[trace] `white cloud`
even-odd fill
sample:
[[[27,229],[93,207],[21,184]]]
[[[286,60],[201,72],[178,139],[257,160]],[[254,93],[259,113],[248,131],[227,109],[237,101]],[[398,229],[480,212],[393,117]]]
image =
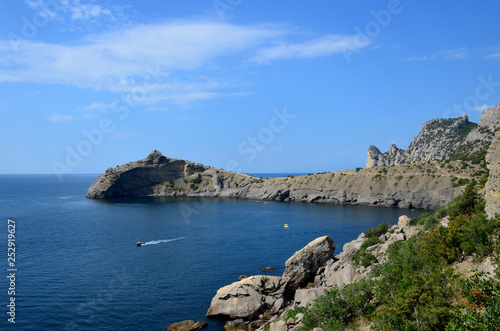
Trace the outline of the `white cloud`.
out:
[[[241,26],[218,22],[175,21],[156,24],[142,25],[87,36],[70,44],[57,44],[24,40],[19,42],[0,38],[0,82],[23,82],[73,85],[78,87],[109,91],[120,94],[127,93],[135,96],[138,103],[149,104],[164,100],[181,104],[188,104],[195,101],[228,96],[245,96],[249,92],[227,92],[235,84],[219,78],[222,72],[231,70],[231,66],[245,64],[249,59],[258,63],[291,58],[309,58],[332,55],[357,46],[355,36],[338,36],[330,35],[300,42],[286,42],[297,35],[297,30],[268,24]],[[105,15],[101,9],[83,6],[83,1],[61,1],[81,10],[76,15],[89,16]],[[86,110],[104,109],[111,105],[95,103]]]
[[[288,44],[284,43],[279,45],[261,49],[253,59],[255,62],[267,62],[271,60],[295,58],[310,58],[326,56],[368,46],[368,43],[360,44],[355,36],[348,36],[331,35],[300,43],[292,43]]]
[[[72,121],[76,119],[73,116],[69,115],[65,115],[53,113],[47,118],[52,122],[59,122]]]
[[[486,59],[500,59],[500,45],[487,46],[487,47],[472,49],[464,48],[466,47],[450,50],[446,50],[434,53],[429,55],[417,56],[411,56],[407,58],[408,61],[419,62],[435,60],[460,60],[469,58],[474,57],[480,57]]]
[[[407,58],[408,61],[415,62],[421,62],[431,60],[456,60],[463,59],[467,58],[471,56],[471,52],[465,48],[460,48],[458,49],[441,51],[430,55],[418,56],[412,56]]]
[[[116,104],[114,103],[109,103],[95,102],[83,108],[87,110],[98,111],[102,111],[116,107]]]
[[[477,106],[476,105],[475,110],[479,112],[482,112],[488,108],[495,106],[493,105],[489,105],[483,104],[485,105]]]
[[[95,19],[99,18],[116,20],[116,15],[112,12],[116,11],[121,16],[123,15],[123,11],[121,7],[106,8],[100,5],[93,3],[93,1],[71,0],[45,1],[47,0],[26,0],[26,2],[33,10],[37,10],[39,15],[45,18],[52,19],[63,19],[64,17],[68,17],[74,21],[84,21],[95,22]]]

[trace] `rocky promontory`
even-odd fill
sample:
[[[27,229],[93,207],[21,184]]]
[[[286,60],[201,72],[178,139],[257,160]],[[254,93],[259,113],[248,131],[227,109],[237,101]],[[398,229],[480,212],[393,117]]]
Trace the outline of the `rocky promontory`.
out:
[[[484,157],[500,124],[500,104],[484,111],[479,124],[470,123],[466,114],[454,119],[437,119],[424,123],[420,132],[406,150],[399,149],[393,144],[387,153],[382,153],[374,145],[369,148],[366,169],[349,170],[301,176],[265,179],[228,171],[180,159],[164,157],[159,151],[153,151],[144,159],[107,169],[88,190],[87,198],[95,199],[136,196],[195,196],[323,203],[433,209],[446,204],[461,193],[463,184],[472,179],[479,179],[487,173]]]
[[[189,196],[220,197],[265,200],[342,204],[433,209],[449,202],[461,192],[462,188],[458,183],[461,179],[465,181],[481,174],[481,166],[472,164],[466,165],[458,161],[447,163],[429,162],[365,169],[349,170],[300,176],[264,179],[214,168],[189,161],[165,157],[160,152],[155,150],[144,159],[107,169],[88,190],[87,198],[95,199],[138,196]]]

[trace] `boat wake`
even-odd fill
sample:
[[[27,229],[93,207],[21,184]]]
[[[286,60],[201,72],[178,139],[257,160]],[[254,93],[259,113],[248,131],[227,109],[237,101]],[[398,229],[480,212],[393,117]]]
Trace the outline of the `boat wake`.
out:
[[[178,238],[171,239],[159,240],[155,240],[147,242],[144,243],[143,246],[148,245],[153,245],[162,243],[166,243],[175,241],[185,239],[185,237],[182,237]]]

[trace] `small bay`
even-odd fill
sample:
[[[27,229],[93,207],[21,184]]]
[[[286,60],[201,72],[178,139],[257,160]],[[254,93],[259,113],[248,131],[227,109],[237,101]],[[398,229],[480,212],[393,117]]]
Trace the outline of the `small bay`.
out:
[[[211,299],[219,288],[237,280],[240,275],[262,274],[262,267],[277,268],[265,274],[282,275],[286,259],[317,237],[328,235],[333,239],[337,247],[335,254],[341,252],[343,244],[356,238],[361,232],[382,222],[396,224],[399,216],[405,214],[414,217],[423,212],[402,209],[306,203],[260,202],[249,200],[206,198],[123,198],[108,200],[90,200],[85,198],[86,189],[97,179],[97,175],[68,175],[60,182],[54,175],[0,175],[1,226],[0,247],[7,256],[7,219],[16,221],[16,327],[25,330],[162,330],[171,323],[187,319],[203,320]],[[7,278],[3,275],[0,282],[2,303],[9,302]],[[209,320],[208,330],[220,330],[222,325],[220,321]],[[4,316],[0,322],[0,328],[5,329],[9,324]],[[144,246],[138,248],[135,242],[146,242]],[[7,270],[7,258],[5,257],[3,271]]]

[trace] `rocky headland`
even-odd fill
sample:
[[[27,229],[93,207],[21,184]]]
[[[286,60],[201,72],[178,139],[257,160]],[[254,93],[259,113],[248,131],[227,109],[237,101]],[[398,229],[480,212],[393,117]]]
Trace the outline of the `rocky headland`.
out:
[[[322,203],[433,209],[448,203],[461,192],[462,188],[458,182],[480,177],[484,172],[481,165],[471,164],[464,165],[460,160],[447,163],[427,162],[366,169],[349,170],[292,177],[264,179],[218,169],[184,160],[167,158],[158,151],[153,151],[145,159],[124,164],[115,168],[108,168],[88,190],[87,198],[95,199],[134,196],[197,196]]]
[[[153,151],[144,159],[107,169],[88,190],[86,198],[97,199],[134,196],[196,196],[340,204],[432,209],[445,205],[462,192],[463,184],[472,179],[479,179],[487,173],[484,157],[500,124],[500,104],[484,111],[479,124],[469,122],[466,114],[455,119],[436,119],[423,124],[421,132],[412,142],[406,151],[398,149],[394,144],[387,153],[381,153],[374,145],[369,148],[366,169],[347,170],[301,176],[265,179],[244,174],[231,172],[192,162],[163,156],[159,151]]]

